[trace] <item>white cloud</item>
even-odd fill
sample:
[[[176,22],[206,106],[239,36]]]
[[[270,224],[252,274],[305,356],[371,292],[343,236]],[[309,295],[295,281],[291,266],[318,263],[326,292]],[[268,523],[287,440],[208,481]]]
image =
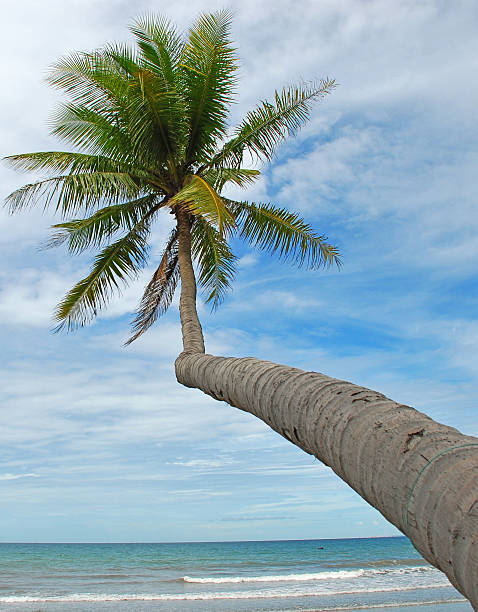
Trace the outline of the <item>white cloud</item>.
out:
[[[32,267],[24,268],[5,268],[0,275],[0,315],[4,323],[11,325],[22,325],[45,328],[53,325],[53,319],[52,314],[56,305],[63,297],[65,293],[65,283],[72,278],[71,269],[63,265],[63,270],[56,270],[40,269]]]
[[[249,267],[253,266],[257,263],[258,259],[258,257],[252,253],[248,253],[242,257],[238,260],[238,266],[241,267]]]
[[[187,461],[176,461],[171,464],[176,465],[183,467],[188,467],[202,469],[212,469],[222,467],[227,464],[231,464],[231,461],[217,460],[192,459]]]
[[[0,481],[5,481],[16,480],[24,478],[28,478],[32,477],[34,478],[38,477],[38,475],[34,473],[16,474],[4,473],[6,474],[0,474]]]

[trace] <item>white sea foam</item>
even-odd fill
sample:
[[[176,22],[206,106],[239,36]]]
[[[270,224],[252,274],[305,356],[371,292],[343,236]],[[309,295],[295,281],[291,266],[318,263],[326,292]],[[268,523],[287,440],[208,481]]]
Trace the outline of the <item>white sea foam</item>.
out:
[[[196,577],[184,576],[183,581],[188,583],[211,584],[243,583],[278,582],[291,582],[330,580],[352,579],[362,577],[371,577],[379,575],[385,575],[396,576],[414,573],[421,573],[430,571],[437,572],[435,568],[427,566],[418,566],[414,567],[410,567],[386,569],[370,569],[329,571],[314,573],[275,575],[249,576],[219,577]]]
[[[233,599],[259,599],[305,597],[327,595],[348,595],[360,593],[377,593],[410,591],[446,587],[450,586],[449,582],[407,587],[360,588],[337,590],[321,590],[295,591],[271,589],[252,591],[224,592],[195,593],[153,594],[76,594],[56,596],[0,596],[0,603],[36,603],[59,602],[97,602],[120,601],[179,601]]]
[[[418,607],[444,604],[461,603],[468,601],[464,598],[456,598],[458,599],[436,600],[419,601],[397,602],[392,602],[376,604],[356,605],[348,606],[330,607],[320,608],[320,612],[345,612],[350,610],[354,611],[376,609],[408,607]],[[302,612],[318,612],[317,608],[306,610],[302,610]],[[283,610],[283,612],[297,612],[294,610]]]
[[[184,576],[183,578],[184,582],[192,583],[211,584],[236,583],[247,583],[251,582],[255,583],[264,582],[282,582],[295,581],[293,582],[337,579],[356,578],[364,575],[365,570],[357,570],[355,571],[321,572],[320,573],[298,574],[274,575],[252,576],[222,577],[205,578]]]

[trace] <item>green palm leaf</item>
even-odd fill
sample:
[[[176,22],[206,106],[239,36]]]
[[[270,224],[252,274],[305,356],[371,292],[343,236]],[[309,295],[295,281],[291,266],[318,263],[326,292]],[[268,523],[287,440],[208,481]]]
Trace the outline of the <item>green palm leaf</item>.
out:
[[[239,235],[252,245],[270,252],[277,252],[281,258],[293,260],[300,266],[305,265],[309,268],[315,268],[325,265],[335,264],[340,265],[340,256],[337,248],[328,243],[326,237],[315,233],[299,216],[285,209],[276,207],[270,204],[257,204],[245,202],[235,202],[228,200],[228,206],[235,216],[239,229]]]
[[[161,75],[145,66],[141,59],[135,61],[128,56],[127,49],[119,46],[110,46],[107,53],[119,64],[128,75],[129,79],[128,106],[128,133],[135,151],[156,151],[158,163],[162,163],[169,159],[171,171],[173,159],[176,152],[175,126],[180,112],[172,113],[173,105],[179,100],[176,90],[170,88],[170,84],[163,79]]]
[[[92,154],[103,154],[115,160],[141,160],[143,166],[156,169],[166,161],[177,144],[176,125],[180,124],[181,111],[172,114],[172,94],[165,90],[164,81],[135,61],[136,57],[124,46],[110,46],[103,51],[103,57],[96,54],[111,70],[109,77],[113,83],[105,83],[107,77],[99,79],[97,72],[92,76],[84,66],[80,74],[81,79],[78,84],[78,72],[71,73],[65,69],[55,81],[73,95],[74,102],[60,107],[52,121],[52,133],[78,147],[87,147]],[[107,91],[100,94],[104,104],[93,104],[98,87],[98,80]],[[122,83],[118,92],[114,91],[115,80]]]
[[[134,21],[130,29],[137,39],[139,48],[141,49],[144,60],[151,69],[160,74],[171,90],[176,90],[176,83],[177,79],[175,71],[179,62],[183,46],[182,41],[174,25],[167,19],[160,16],[146,15]]]
[[[182,41],[174,26],[165,18],[149,15],[137,20],[130,29],[137,39],[138,46],[141,50],[142,64],[145,68],[155,74],[162,82],[163,95],[167,97],[169,131],[177,152],[183,152],[187,130],[185,115],[186,106],[183,98],[180,94],[178,71],[178,66],[183,47]]]
[[[85,148],[91,155],[103,155],[115,161],[122,163],[134,160],[149,160],[150,156],[145,151],[143,155],[134,156],[134,149],[124,122],[119,120],[118,115],[111,112],[107,115],[91,109],[86,106],[70,104],[59,106],[51,121],[52,134],[69,143],[79,148]],[[154,163],[146,164],[149,168],[155,168]]]
[[[233,168],[223,168],[219,167],[210,170],[205,174],[205,178],[209,184],[213,186],[219,194],[227,183],[233,183],[241,188],[245,188],[255,182],[260,176],[260,171],[255,169]]]
[[[77,173],[94,172],[115,172],[128,173],[134,179],[154,182],[158,177],[139,166],[133,167],[124,162],[122,163],[101,155],[91,155],[75,152],[48,151],[46,152],[37,152],[8,156],[3,160],[16,169],[26,171],[33,171],[44,170],[55,173],[63,173],[68,171],[73,174]]]
[[[194,215],[199,216],[205,219],[209,222],[217,226],[221,235],[226,231],[230,231],[235,226],[235,221],[233,216],[225,204],[224,200],[210,184],[198,175],[189,175],[186,179],[186,185],[176,194],[170,200],[171,203],[177,205],[185,205]]]
[[[156,195],[150,195],[121,204],[105,207],[101,209],[91,216],[84,219],[72,220],[53,225],[52,229],[56,230],[46,245],[46,248],[59,246],[66,241],[68,246],[68,251],[73,254],[78,254],[89,248],[100,247],[116,233],[121,230],[131,230],[145,216],[151,217],[160,207],[162,203]]]
[[[210,162],[210,166],[221,166],[226,165],[239,166],[242,162],[245,150],[261,159],[270,160],[279,144],[288,136],[292,135],[309,119],[310,111],[313,102],[324,97],[335,87],[335,81],[327,79],[311,84],[303,83],[292,87],[284,88],[281,93],[276,92],[274,103],[264,101],[248,114],[236,130],[235,136],[225,144],[219,153]]]
[[[16,212],[28,206],[33,205],[42,200],[45,210],[52,202],[56,202],[55,209],[63,214],[74,214],[82,209],[86,211],[103,203],[116,203],[120,200],[140,195],[142,188],[127,173],[111,172],[90,172],[92,173],[59,176],[28,184],[13,192],[5,199],[11,213]]]
[[[172,232],[160,263],[151,280],[146,287],[136,316],[132,323],[133,334],[124,344],[129,345],[147,330],[160,316],[166,312],[172,302],[179,278],[177,229]]]
[[[104,248],[96,257],[90,274],[76,284],[57,307],[55,313],[55,319],[59,322],[56,331],[66,328],[70,330],[88,323],[109,300],[115,290],[119,293],[121,289],[128,279],[135,278],[140,270],[145,264],[147,257],[147,244],[146,239],[149,232],[149,222],[143,218],[134,228],[119,240]]]
[[[236,258],[230,249],[227,243],[217,230],[203,219],[198,217],[195,220],[191,230],[192,248],[193,255],[198,264],[199,270],[199,282],[206,292],[206,302],[212,302],[213,308],[217,307],[223,299],[230,285],[235,273],[235,264]]]
[[[65,105],[59,109],[54,117],[52,133],[69,142],[76,147],[87,149],[89,153],[84,157],[97,158],[105,163],[107,159],[113,168],[118,167],[139,179],[143,179],[165,192],[170,191],[170,181],[166,170],[158,160],[158,153],[156,145],[153,154],[148,149],[135,150],[133,139],[129,135],[127,129],[121,127],[116,118],[107,118],[85,107],[78,107],[71,105]],[[163,158],[166,157],[163,150]],[[64,155],[75,155],[66,153]]]
[[[181,69],[180,78],[182,82],[187,103],[186,111],[189,124],[188,144],[185,157],[186,165],[205,158],[213,152],[215,141],[226,134],[226,120],[236,83],[235,73],[237,69],[235,52],[230,43],[230,26],[232,14],[228,11],[224,10],[211,14],[202,14],[191,30],[181,58]]]
[[[53,65],[47,78],[52,86],[64,90],[75,104],[87,107],[94,111],[104,113],[122,107],[127,100],[128,88],[128,82],[124,72],[113,58],[103,51],[98,51],[91,53],[73,53],[61,59]]]

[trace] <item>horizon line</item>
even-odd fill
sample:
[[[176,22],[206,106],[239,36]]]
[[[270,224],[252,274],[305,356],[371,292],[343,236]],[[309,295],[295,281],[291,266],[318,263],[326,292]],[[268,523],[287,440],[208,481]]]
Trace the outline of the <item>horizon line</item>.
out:
[[[191,544],[211,544],[234,543],[249,543],[296,542],[321,541],[329,541],[377,539],[396,539],[400,538],[407,539],[407,536],[401,534],[390,536],[368,536],[356,537],[334,538],[311,538],[289,539],[245,540],[200,540],[178,541],[0,541],[0,545],[9,544],[100,544]]]

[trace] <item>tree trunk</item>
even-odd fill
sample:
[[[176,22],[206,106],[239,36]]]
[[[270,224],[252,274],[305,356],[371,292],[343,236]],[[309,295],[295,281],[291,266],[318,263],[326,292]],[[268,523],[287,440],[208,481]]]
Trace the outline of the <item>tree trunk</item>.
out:
[[[410,407],[398,404],[377,392],[313,372],[309,372],[252,358],[231,358],[191,353],[182,352],[176,362],[176,375],[179,382],[188,387],[198,388],[210,396],[255,415],[284,437],[327,465],[410,539],[424,558],[447,575],[452,584],[478,609],[478,438],[463,435],[455,429],[438,423]]]
[[[196,284],[191,255],[191,234],[190,230],[191,226],[189,216],[187,212],[179,209],[176,213],[178,232],[178,258],[180,273],[181,283],[180,306],[179,304],[181,325],[183,341],[183,351],[186,353],[204,353],[205,351],[203,335],[201,325],[197,314],[196,305]]]

